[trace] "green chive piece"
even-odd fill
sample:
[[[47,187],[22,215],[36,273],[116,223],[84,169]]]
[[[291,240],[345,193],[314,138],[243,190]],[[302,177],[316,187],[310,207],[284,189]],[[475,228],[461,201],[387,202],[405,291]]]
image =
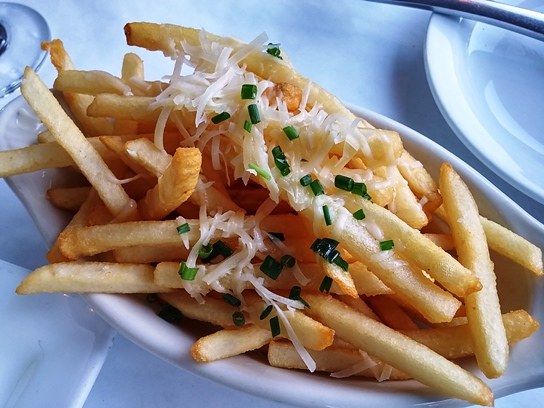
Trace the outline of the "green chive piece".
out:
[[[248,167],[253,170],[257,172],[257,174],[264,178],[266,180],[271,180],[271,175],[266,172],[266,171],[259,167],[255,164],[250,162],[249,164],[248,162]]]
[[[314,196],[318,196],[324,194],[324,190],[322,185],[318,179],[314,180],[309,184],[309,185],[314,195]]]
[[[272,337],[276,337],[277,336],[281,333],[279,320],[278,316],[274,316],[269,320]]]
[[[284,240],[285,242],[285,237],[283,233],[279,232],[268,232],[268,234],[271,240],[277,239],[278,240],[283,242]]]
[[[268,305],[263,311],[260,315],[259,318],[260,320],[264,320],[265,318],[269,316],[273,309],[273,307],[272,305]]]
[[[229,304],[233,306],[237,307],[241,305],[241,301],[238,298],[233,295],[229,293],[225,293],[222,295],[222,299]]]
[[[283,130],[285,134],[288,138],[289,140],[293,140],[299,138],[299,135],[295,127],[291,125],[291,126],[284,127]]]
[[[394,247],[394,243],[393,240],[384,240],[386,241],[382,241],[378,244],[380,244],[380,249],[383,251],[389,250],[393,248]]]
[[[279,171],[282,176],[287,176],[291,171],[290,167],[284,154],[280,146],[277,146],[272,149],[272,152],[274,159],[275,164]]]
[[[225,111],[214,116],[211,120],[214,124],[217,124],[229,119],[232,116],[227,112]]]
[[[333,282],[333,279],[328,276],[325,276],[322,281],[320,285],[319,290],[320,292],[329,293]]]
[[[245,119],[243,127],[245,131],[249,133],[251,133],[252,127],[252,123],[250,121],[246,120]]]
[[[277,261],[276,259],[269,255],[267,255],[260,267],[261,271],[272,279],[276,280],[282,271],[283,267],[282,263]]]
[[[323,205],[322,207],[325,221],[326,225],[328,226],[332,225],[332,220],[329,208],[327,205]]]
[[[234,324],[239,327],[243,326],[245,323],[245,317],[243,313],[239,311],[235,311],[232,315],[232,319]]]
[[[243,84],[241,88],[241,99],[245,100],[250,99],[256,99],[257,93],[257,85],[253,84]]]
[[[312,181],[312,176],[309,174],[308,174],[304,176],[300,179],[300,184],[305,187],[309,185]]]
[[[252,104],[248,105],[248,111],[251,123],[253,124],[257,124],[261,121],[259,112],[258,107],[256,104]]]
[[[181,234],[186,233],[190,231],[190,227],[188,223],[184,223],[184,224],[178,226],[177,229],[178,234]]]
[[[180,268],[178,272],[182,280],[185,280],[190,281],[194,280],[198,271],[198,267],[188,267],[186,263],[182,262],[180,266]]]
[[[352,190],[351,191],[352,193],[360,196],[370,201],[371,197],[367,192],[367,187],[365,183],[359,182],[355,182]]]
[[[202,259],[208,259],[213,253],[214,248],[213,244],[209,243],[206,245],[202,245],[199,250],[199,257]]]
[[[353,217],[358,220],[361,220],[365,218],[366,216],[363,210],[364,209],[360,209],[353,213]]]
[[[299,301],[306,307],[310,309],[311,308],[309,304],[301,297],[301,287],[299,286],[293,286],[290,291],[289,296],[290,299]]]
[[[349,268],[349,266],[348,262],[344,260],[341,256],[338,256],[331,262],[338,266],[343,270],[347,272]]]
[[[335,176],[335,182],[334,180],[335,187],[336,187],[342,190],[347,191],[349,192],[353,190],[355,182],[352,178],[342,175],[341,176],[340,174]]]
[[[269,43],[267,47],[267,48],[266,52],[271,55],[280,59],[284,59],[281,56],[280,44],[277,44]]]
[[[310,249],[322,257],[326,260],[329,260],[331,254],[334,254],[335,249],[339,242],[329,238],[317,238],[311,246]]]
[[[214,249],[221,255],[225,258],[227,258],[233,254],[234,252],[231,248],[222,241],[220,240],[219,240],[214,243]]]
[[[284,266],[290,268],[292,268],[296,263],[296,258],[289,254],[286,254],[280,259],[280,263]]]
[[[161,308],[162,309],[158,312],[158,316],[164,320],[170,323],[175,324],[179,323],[182,319],[183,317],[182,313],[178,309],[171,305],[167,303]]]

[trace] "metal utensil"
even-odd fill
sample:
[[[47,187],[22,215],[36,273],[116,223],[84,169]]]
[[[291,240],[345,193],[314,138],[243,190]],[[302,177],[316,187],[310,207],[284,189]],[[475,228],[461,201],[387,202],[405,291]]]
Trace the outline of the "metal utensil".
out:
[[[486,23],[541,40],[544,40],[544,13],[529,10],[488,0],[366,0],[372,2],[403,6],[431,10],[438,13],[446,14],[469,19]]]

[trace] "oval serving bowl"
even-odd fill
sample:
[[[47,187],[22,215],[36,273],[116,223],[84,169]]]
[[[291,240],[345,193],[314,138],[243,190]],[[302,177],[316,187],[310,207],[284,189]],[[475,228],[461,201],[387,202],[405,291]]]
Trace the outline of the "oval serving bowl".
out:
[[[414,381],[394,381],[378,383],[374,381],[349,378],[338,380],[326,375],[274,368],[267,365],[265,356],[257,352],[207,364],[196,363],[190,355],[190,349],[195,340],[207,330],[198,324],[175,326],[161,320],[141,296],[93,294],[83,296],[90,306],[114,328],[139,346],[180,368],[224,385],[268,399],[292,405],[314,407],[337,406],[348,407],[403,406],[432,405],[437,407],[466,406],[466,402],[449,399]],[[442,162],[451,163],[473,191],[482,215],[508,227],[540,247],[544,247],[544,226],[527,214],[516,204],[465,163],[426,137],[396,122],[373,112],[354,106],[349,106],[356,114],[365,118],[375,126],[398,131],[403,138],[407,150],[424,164],[431,174],[436,177]],[[51,245],[68,220],[66,214],[53,208],[46,199],[45,192],[48,187],[69,184],[70,177],[65,170],[49,170],[7,178],[7,183],[25,206],[47,244]],[[531,337],[513,346],[508,371],[502,378],[488,382],[497,398],[506,395],[544,385],[544,333],[541,329]],[[524,307],[539,321],[544,322],[543,279],[535,277],[529,272],[494,253],[499,292],[503,312]],[[0,149],[10,149],[33,143],[41,125],[20,96],[0,112]],[[481,377],[472,358],[459,362]]]

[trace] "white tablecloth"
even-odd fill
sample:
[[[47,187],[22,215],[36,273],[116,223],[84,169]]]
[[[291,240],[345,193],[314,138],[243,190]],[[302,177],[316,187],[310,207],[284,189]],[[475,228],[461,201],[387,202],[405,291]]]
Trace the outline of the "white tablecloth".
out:
[[[388,116],[428,136],[459,156],[478,170],[539,220],[544,221],[543,207],[506,184],[483,166],[461,143],[446,124],[431,94],[425,73],[423,55],[429,12],[358,1],[280,0],[266,2],[243,0],[214,1],[210,0],[188,1],[99,0],[93,1],[49,0],[27,0],[18,2],[33,7],[43,14],[49,23],[53,37],[62,39],[76,66],[82,69],[100,69],[119,74],[123,53],[133,50],[126,46],[123,31],[124,23],[131,21],[166,22],[206,29],[211,32],[250,40],[265,31],[272,42],[279,42],[300,72],[334,93],[342,99]],[[179,370],[158,359],[118,334],[105,364],[85,404],[85,408],[104,407],[166,407],[174,406],[203,407],[213,406],[232,407],[279,407],[283,405],[231,390]],[[0,186],[0,259],[28,268],[33,268],[44,263],[45,247],[30,218],[2,180]],[[544,391],[536,390],[497,400],[496,407],[537,407]],[[148,53],[144,58],[147,67],[146,76],[156,79],[169,72],[170,64],[161,55]],[[47,61],[38,73],[49,86],[57,73]],[[0,100],[0,108],[9,102],[15,95]]]

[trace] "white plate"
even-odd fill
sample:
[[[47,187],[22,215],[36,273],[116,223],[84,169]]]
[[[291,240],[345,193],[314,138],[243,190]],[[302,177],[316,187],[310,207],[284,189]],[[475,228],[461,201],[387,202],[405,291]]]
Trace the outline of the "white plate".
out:
[[[425,61],[428,79],[436,102],[450,126],[463,143],[487,166],[506,181],[540,203],[544,203],[544,43],[524,36],[482,23],[433,13],[430,19],[426,42]],[[544,11],[544,5],[538,0],[521,1],[511,0],[510,3],[538,11]]]
[[[82,407],[93,385],[111,346],[114,332],[78,295],[65,295],[47,294],[36,296],[20,296],[15,294],[15,289],[29,271],[0,260],[0,272],[2,283],[0,287],[0,314],[2,322],[0,333],[0,406],[7,408],[17,407],[28,408],[41,406],[75,408]]]
[[[335,380],[327,376],[274,368],[267,365],[264,356],[257,353],[239,356],[208,364],[197,364],[190,356],[190,347],[203,331],[199,326],[174,326],[157,317],[154,311],[139,297],[96,294],[86,296],[87,301],[107,322],[132,341],[163,359],[183,369],[233,388],[257,395],[261,397],[294,405],[313,407],[338,406],[346,407],[409,406],[434,402],[436,406],[458,406],[464,403],[446,398],[413,381],[379,383],[355,379]],[[480,190],[476,195],[483,214],[503,223],[544,248],[544,226],[536,221],[465,164],[425,137],[395,122],[363,109],[352,107],[355,112],[365,117],[378,126],[397,130],[403,135],[406,147],[426,164],[431,172],[436,175],[442,161],[451,162],[474,189]],[[503,378],[489,382],[497,397],[538,386],[544,385],[544,331],[539,331],[529,339],[513,347],[509,373]],[[48,243],[54,239],[54,232],[61,228],[62,219],[45,198],[45,188],[63,181],[62,172],[48,171],[37,174],[28,174],[10,178],[8,182],[29,210]],[[524,307],[544,323],[544,281],[502,259],[495,257],[503,307],[507,310]],[[16,119],[21,110],[29,110],[20,99],[11,103],[0,117],[0,126]],[[31,143],[36,132],[35,126],[28,126],[29,131],[18,135],[18,143]],[[7,134],[2,134],[0,138],[5,149]],[[473,362],[467,361],[465,366],[475,371]]]

